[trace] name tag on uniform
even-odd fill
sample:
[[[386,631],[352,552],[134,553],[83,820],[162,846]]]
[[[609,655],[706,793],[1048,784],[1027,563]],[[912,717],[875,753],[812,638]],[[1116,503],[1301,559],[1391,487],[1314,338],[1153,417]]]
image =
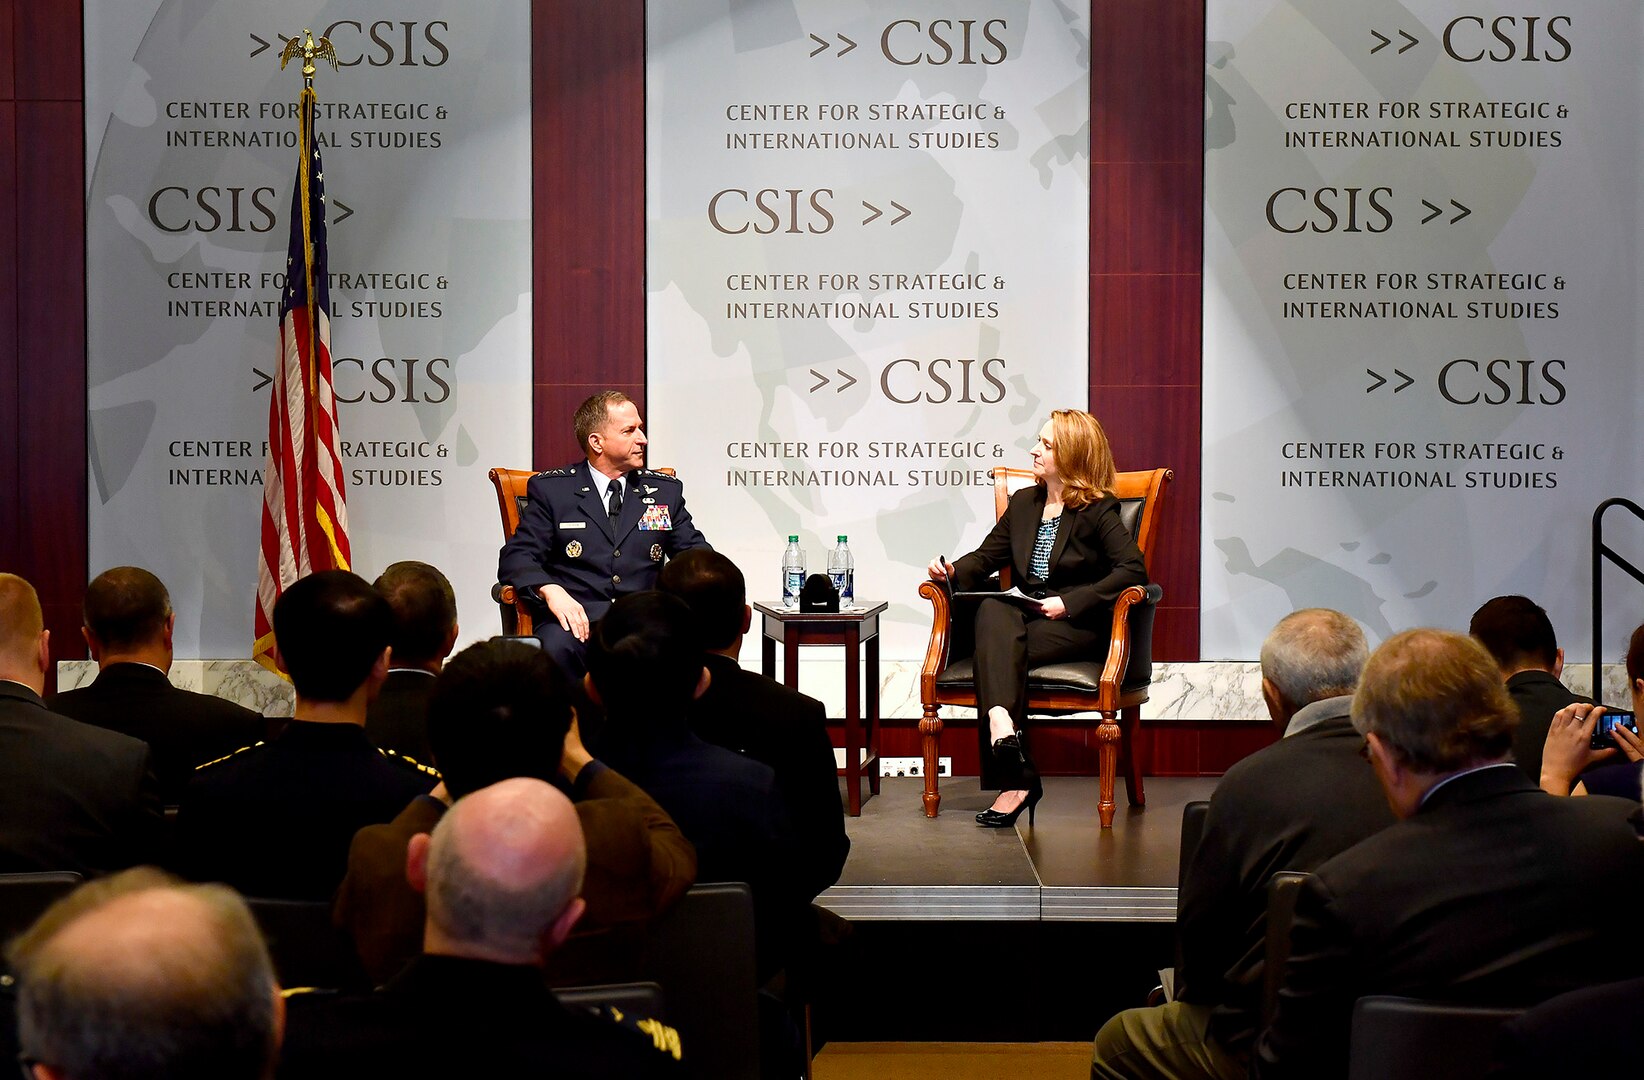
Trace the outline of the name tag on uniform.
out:
[[[558,524],[558,529],[566,530],[585,529],[588,522],[582,521],[577,522],[562,522]]]
[[[651,505],[646,508],[638,524],[638,528],[643,531],[664,531],[671,530],[672,526],[668,507],[664,505]]]

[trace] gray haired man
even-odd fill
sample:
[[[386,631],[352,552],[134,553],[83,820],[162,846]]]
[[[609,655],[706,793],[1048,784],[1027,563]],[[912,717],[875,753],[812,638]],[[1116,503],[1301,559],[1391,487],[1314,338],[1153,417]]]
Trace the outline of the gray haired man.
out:
[[[1291,613],[1271,631],[1261,650],[1262,695],[1282,739],[1230,768],[1213,794],[1202,840],[1185,874],[1178,915],[1182,965],[1176,976],[1177,1000],[1157,1008],[1128,1010],[1112,1018],[1096,1036],[1092,1077],[1244,1077],[1259,1022],[1263,977],[1267,881],[1278,871],[1307,871],[1394,821],[1374,774],[1359,754],[1363,742],[1349,719],[1353,695],[1369,651],[1360,626],[1340,611],[1314,608]]]

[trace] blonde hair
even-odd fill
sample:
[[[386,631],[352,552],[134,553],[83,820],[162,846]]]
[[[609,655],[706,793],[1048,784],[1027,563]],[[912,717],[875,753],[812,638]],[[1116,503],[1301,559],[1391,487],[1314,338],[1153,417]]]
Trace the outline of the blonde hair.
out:
[[[1057,470],[1062,480],[1064,504],[1069,508],[1078,509],[1096,502],[1104,495],[1112,494],[1116,479],[1116,470],[1108,440],[1100,423],[1088,412],[1077,410],[1053,410],[1050,417]]]
[[[1391,637],[1372,653],[1363,671],[1351,708],[1352,725],[1362,734],[1375,733],[1404,760],[1420,771],[1442,773],[1500,759],[1510,752],[1520,713],[1506,692],[1497,663],[1480,642],[1468,635],[1433,629],[1413,629]]]

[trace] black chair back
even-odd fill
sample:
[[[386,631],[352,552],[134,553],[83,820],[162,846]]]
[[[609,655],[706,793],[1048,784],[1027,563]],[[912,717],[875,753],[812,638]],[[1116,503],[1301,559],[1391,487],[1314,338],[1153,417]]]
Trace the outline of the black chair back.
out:
[[[1282,871],[1273,875],[1267,886],[1268,899],[1265,932],[1265,948],[1262,1022],[1263,1028],[1271,1023],[1277,1006],[1278,995],[1291,950],[1290,933],[1294,917],[1297,896],[1302,886],[1312,875],[1290,871]]]
[[[1392,996],[1371,996],[1358,999],[1353,1014],[1350,1040],[1349,1080],[1430,1080],[1482,1080],[1491,1069],[1498,1032],[1505,1023],[1525,1013],[1525,1008],[1472,1006],[1431,1002]],[[1616,1023],[1630,1023],[1636,1018],[1616,1017]],[[1639,1067],[1635,1061],[1625,1067]]]
[[[557,999],[568,1008],[601,1009],[615,1009],[627,1016],[637,1019],[653,1018],[667,1024],[664,990],[656,982],[630,982],[559,988],[553,990]]]
[[[1186,879],[1187,873],[1203,835],[1204,826],[1210,805],[1208,800],[1197,800],[1186,803],[1183,808],[1179,846],[1178,875],[1178,913],[1180,909],[1180,898]],[[1178,977],[1183,969],[1182,942],[1179,931],[1175,939],[1175,971]]]
[[[0,874],[0,944],[8,941],[28,928],[55,901],[74,889],[83,880],[80,874],[68,871]]]
[[[247,902],[262,931],[282,988],[364,989],[370,985],[348,936],[333,924],[331,902],[266,898],[247,898]]]
[[[644,974],[661,985],[670,1010],[669,1022],[679,1033],[685,1061],[692,1075],[707,1080],[757,1080],[759,1073],[756,966],[753,907],[749,886],[742,883],[712,883],[693,886],[673,909],[656,920],[649,931]]]

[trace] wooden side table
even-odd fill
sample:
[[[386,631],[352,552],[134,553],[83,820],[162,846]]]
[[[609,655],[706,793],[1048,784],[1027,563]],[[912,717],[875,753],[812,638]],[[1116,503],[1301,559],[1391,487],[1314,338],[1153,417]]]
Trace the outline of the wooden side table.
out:
[[[783,643],[783,682],[791,689],[798,689],[798,651],[800,646],[843,645],[846,663],[845,716],[845,764],[841,773],[847,780],[847,806],[850,816],[860,816],[862,798],[859,784],[866,770],[872,796],[880,791],[879,744],[880,722],[879,693],[879,620],[889,602],[859,602],[853,609],[837,613],[805,613],[783,607],[780,602],[754,602],[752,606],[762,615],[762,672],[768,677],[775,678],[777,642]],[[862,677],[858,663],[865,645],[866,704],[861,709]],[[861,726],[864,711],[867,724],[867,740],[864,749]],[[859,760],[859,750],[867,751]]]

